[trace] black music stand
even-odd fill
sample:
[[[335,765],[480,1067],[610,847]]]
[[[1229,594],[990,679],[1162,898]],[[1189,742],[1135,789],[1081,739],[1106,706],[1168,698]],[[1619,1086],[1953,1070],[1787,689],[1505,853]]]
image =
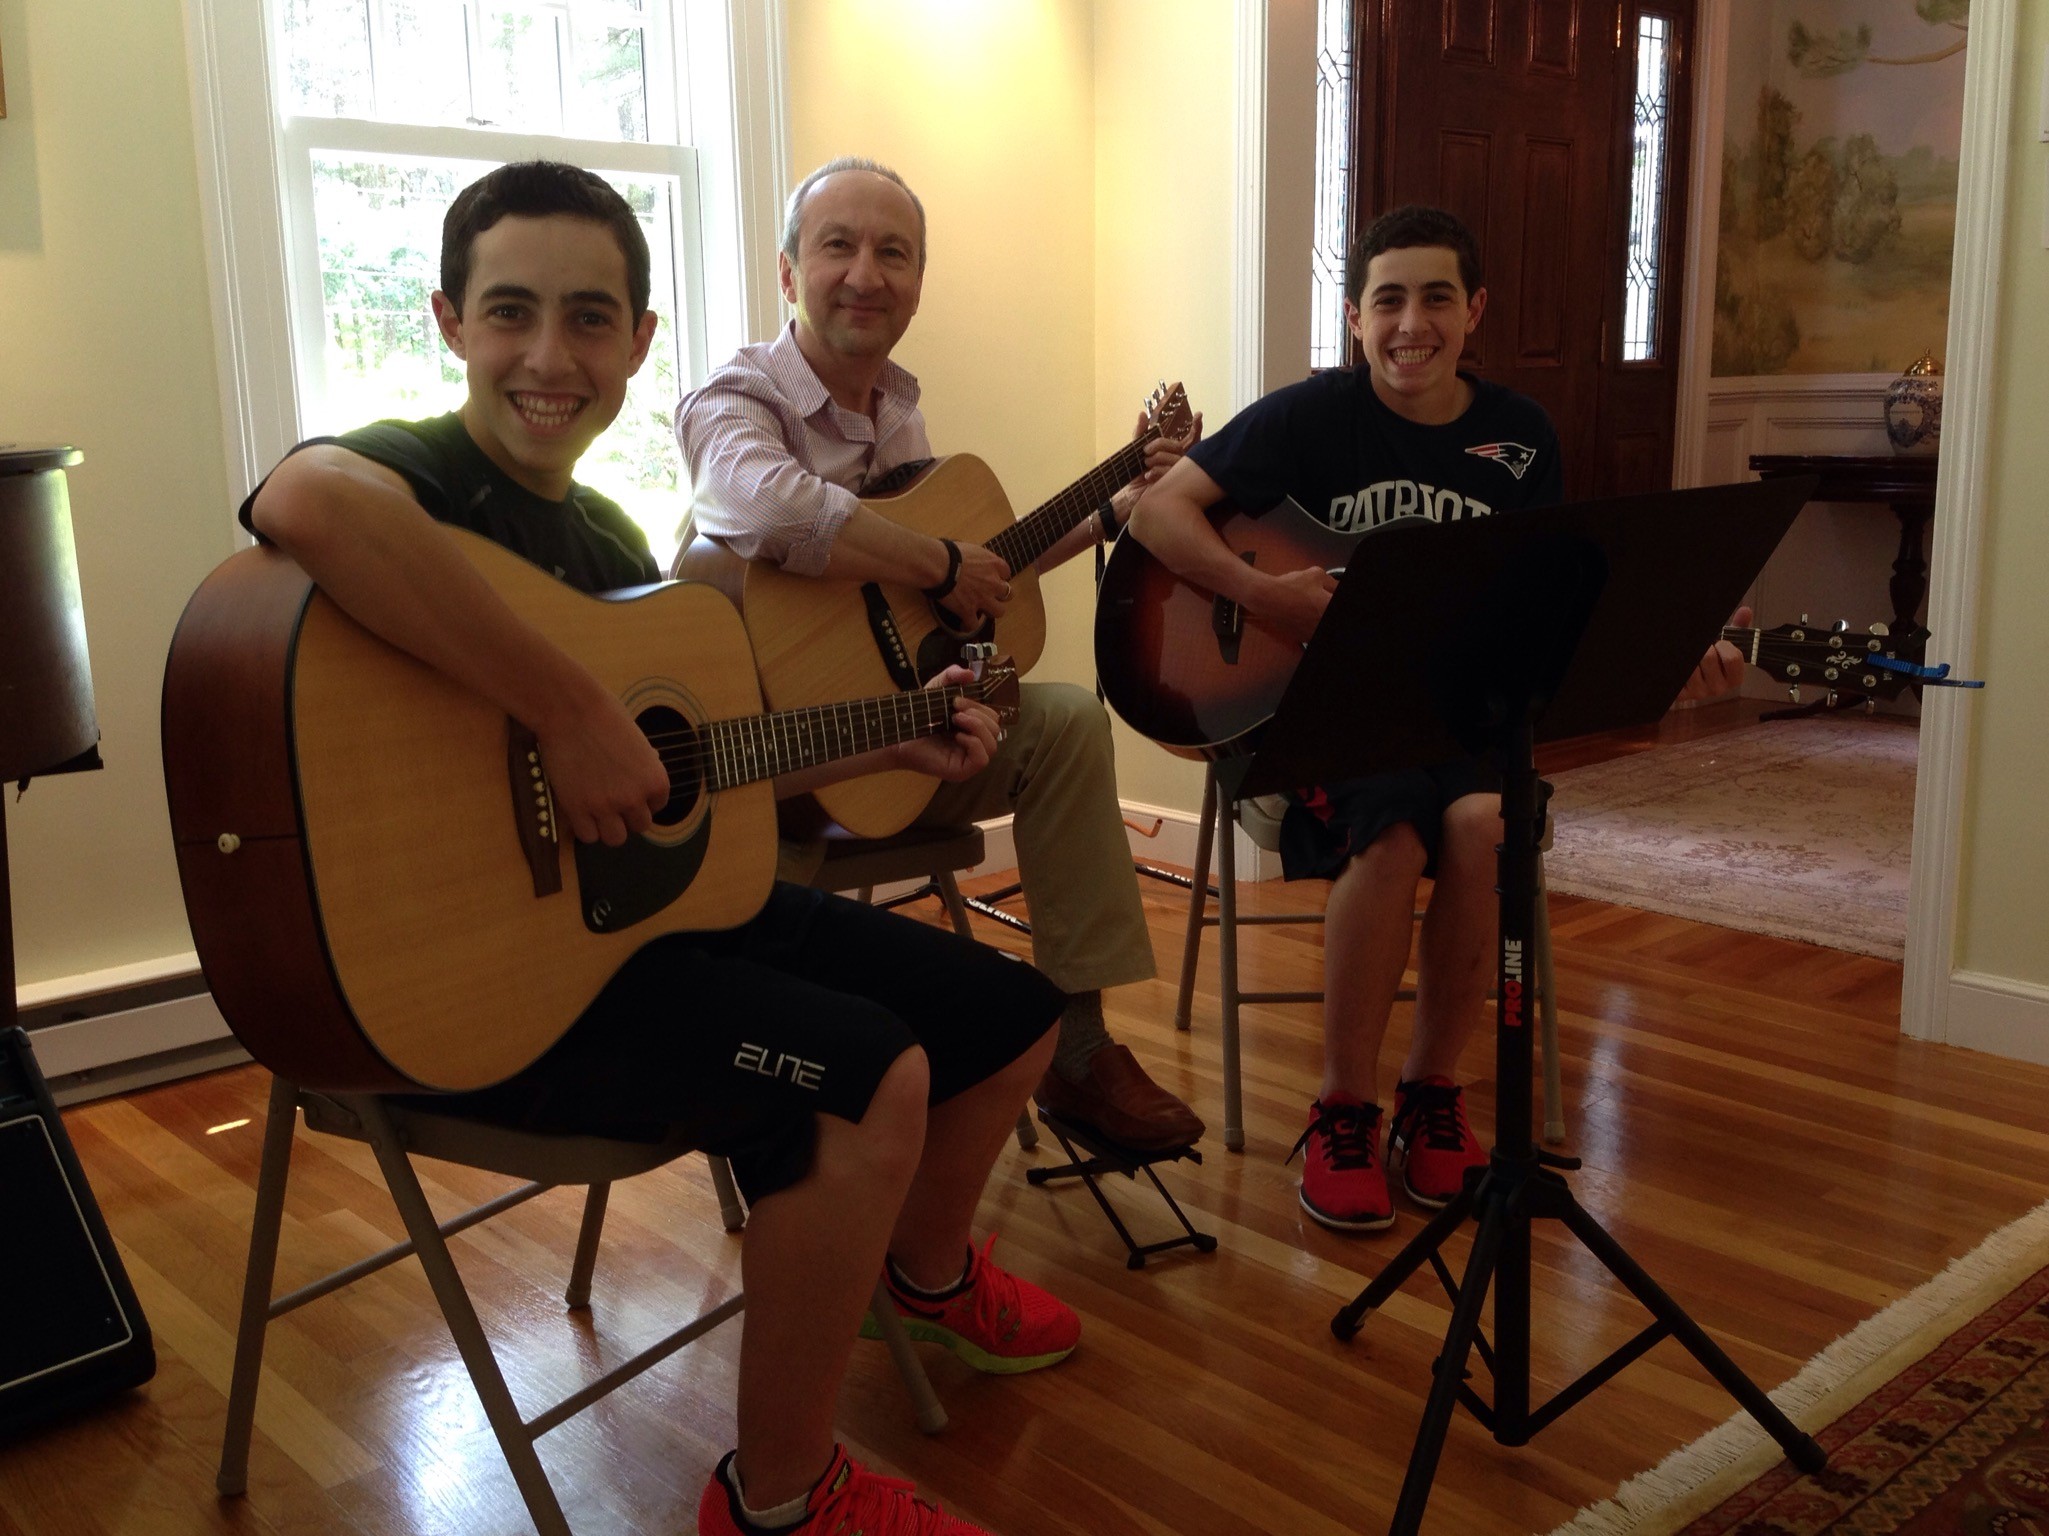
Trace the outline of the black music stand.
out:
[[[1463,1402],[1503,1445],[1520,1445],[1666,1336],[1676,1337],[1804,1471],[1820,1470],[1827,1458],[1577,1202],[1562,1175],[1579,1161],[1543,1152],[1532,1139],[1532,1044],[1527,1009],[1540,825],[1535,743],[1654,722],[1669,705],[1814,488],[1810,477],[1538,509],[1451,526],[1406,519],[1362,540],[1245,777],[1250,794],[1442,761],[1486,749],[1498,755],[1503,778],[1498,975],[1496,1143],[1489,1162],[1330,1324],[1344,1340],[1425,1261],[1435,1269],[1455,1304],[1390,1530],[1398,1536],[1418,1531],[1455,1402]],[[1557,1218],[1652,1312],[1654,1323],[1533,1411],[1529,1405],[1531,1220]],[[1464,1278],[1455,1284],[1438,1251],[1470,1214],[1478,1224]],[[1476,1346],[1494,1381],[1491,1406],[1465,1383],[1468,1356]],[[1495,1294],[1493,1343],[1481,1336],[1481,1311],[1490,1286]]]

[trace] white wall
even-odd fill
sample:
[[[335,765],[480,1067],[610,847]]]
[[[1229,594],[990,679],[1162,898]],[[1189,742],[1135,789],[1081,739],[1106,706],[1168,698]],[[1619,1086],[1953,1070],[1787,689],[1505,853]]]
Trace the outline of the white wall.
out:
[[[19,973],[26,984],[190,949],[161,792],[157,710],[163,657],[186,595],[231,546],[206,283],[202,257],[182,25],[178,0],[0,0],[0,53],[5,65],[9,116],[0,122],[0,440],[75,443],[86,455],[69,479],[106,771],[38,782],[7,808]]]

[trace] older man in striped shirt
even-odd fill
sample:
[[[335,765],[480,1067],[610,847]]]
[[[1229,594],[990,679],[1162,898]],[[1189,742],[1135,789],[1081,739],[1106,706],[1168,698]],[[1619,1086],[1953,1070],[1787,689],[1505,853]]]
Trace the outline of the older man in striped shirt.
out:
[[[861,504],[858,496],[900,466],[932,457],[913,376],[888,357],[918,308],[925,258],[925,210],[899,176],[870,160],[832,160],[804,179],[790,197],[778,265],[781,289],[797,316],[774,341],[746,347],[680,403],[675,427],[693,487],[693,530],[745,559],[773,561],[787,572],[839,581],[885,581],[945,593],[948,607],[972,624],[1002,614],[1010,599],[1009,570],[994,552],[913,532]],[[1038,1092],[1041,1103],[1138,1150],[1168,1149],[1198,1139],[1203,1123],[1182,1101],[1150,1080],[1128,1049],[1110,1040],[1103,1023],[1102,988],[1151,978],[1156,968],[1122,824],[1107,717],[1090,691],[1068,684],[1025,684],[1021,714],[989,768],[961,785],[942,785],[920,823],[947,826],[1011,813],[1020,871],[1031,909],[1034,962],[1068,995],[1056,1056]],[[1119,491],[1106,512],[1072,532],[1039,562],[1047,569],[1113,531],[1137,501],[1138,484]],[[1149,458],[1148,478],[1164,471],[1186,444],[1161,444]]]

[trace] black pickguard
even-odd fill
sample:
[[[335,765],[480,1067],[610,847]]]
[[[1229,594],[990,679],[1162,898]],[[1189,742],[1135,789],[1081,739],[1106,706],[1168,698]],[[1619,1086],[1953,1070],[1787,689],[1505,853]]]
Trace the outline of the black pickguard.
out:
[[[600,843],[575,843],[575,854],[582,914],[586,927],[594,933],[616,933],[641,922],[668,907],[690,887],[704,861],[713,817],[709,811],[687,840],[662,846],[636,834],[617,848]]]

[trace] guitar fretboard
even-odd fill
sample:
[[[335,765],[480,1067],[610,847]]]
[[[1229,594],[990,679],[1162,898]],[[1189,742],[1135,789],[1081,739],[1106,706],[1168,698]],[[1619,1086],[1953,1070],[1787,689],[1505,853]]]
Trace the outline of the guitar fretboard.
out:
[[[988,542],[986,547],[1003,558],[1013,573],[1028,568],[1144,469],[1146,448],[1160,435],[1158,426],[1151,426],[1138,438],[1083,477]]]
[[[703,727],[695,743],[665,763],[673,778],[699,774],[708,789],[719,790],[774,777],[947,730],[958,700],[980,689],[951,686],[709,723]]]

